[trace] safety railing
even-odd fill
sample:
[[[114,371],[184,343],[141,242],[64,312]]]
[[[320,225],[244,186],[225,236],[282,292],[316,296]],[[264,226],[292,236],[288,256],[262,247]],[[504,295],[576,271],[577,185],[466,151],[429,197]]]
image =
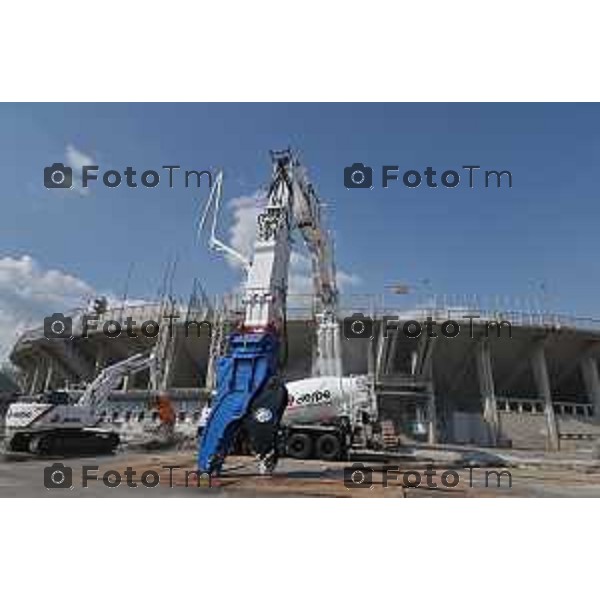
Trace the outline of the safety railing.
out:
[[[555,402],[553,404],[555,414],[558,416],[569,416],[589,418],[593,418],[595,414],[594,406],[590,404],[577,403]]]
[[[498,412],[513,413],[520,413],[539,414],[544,412],[545,404],[542,399],[521,398],[507,397],[496,397],[496,404]],[[595,414],[594,405],[587,403],[558,401],[554,400],[552,404],[556,416],[571,416],[587,418],[593,418]]]
[[[539,399],[508,397],[496,397],[496,407],[499,412],[510,413],[521,413],[538,414],[544,412],[544,404],[543,400]]]

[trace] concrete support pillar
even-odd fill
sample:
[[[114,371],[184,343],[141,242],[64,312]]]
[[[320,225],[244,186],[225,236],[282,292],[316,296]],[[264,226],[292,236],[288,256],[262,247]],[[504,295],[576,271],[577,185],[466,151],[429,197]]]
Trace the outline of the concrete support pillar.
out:
[[[431,444],[437,444],[437,414],[435,402],[435,395],[432,390],[429,406],[429,420],[428,443]]]
[[[499,423],[495,392],[489,340],[485,339],[481,339],[477,347],[476,358],[478,376],[480,393],[482,404],[484,421],[487,425],[490,441],[493,446],[497,446],[499,435]]]
[[[95,367],[95,376],[97,376],[104,367],[105,361],[105,350],[104,346],[100,345],[97,352],[96,356]]]
[[[586,356],[581,361],[582,374],[585,385],[588,398],[593,407],[594,420],[600,423],[600,378],[598,372],[598,367],[596,359],[592,356]]]
[[[543,344],[538,344],[535,348],[531,358],[534,377],[539,397],[543,399],[545,407],[545,411],[547,426],[547,430],[548,448],[552,450],[559,450],[559,441],[555,415],[552,402],[551,387],[550,385],[544,349]]]
[[[377,336],[377,348],[375,358],[375,380],[378,381],[380,380],[385,371],[383,363],[384,363],[384,357],[385,353],[386,345],[388,338],[384,338],[382,331],[381,329]]]
[[[435,391],[433,381],[433,376],[432,361],[429,361],[425,369],[425,373],[429,381],[429,397],[428,414],[429,420],[428,443],[431,444],[436,444],[438,440],[437,429],[437,412],[435,398]]]
[[[393,331],[388,333],[387,344],[387,352],[384,357],[385,359],[384,374],[389,374],[393,373],[394,367],[395,357],[397,349],[399,335],[399,331]],[[384,325],[382,323],[382,334]]]
[[[27,368],[24,374],[22,382],[22,391],[25,393],[30,393],[32,383],[34,376],[34,370],[30,368]]]
[[[44,391],[48,391],[50,389],[52,382],[54,372],[54,368],[53,361],[50,359],[47,360],[46,375],[44,385]]]
[[[368,364],[367,368],[369,376],[375,379],[375,370],[376,358],[375,360],[376,352],[376,342],[378,339],[378,334],[376,329],[375,336],[368,341],[368,356],[367,358]]]
[[[162,382],[160,381],[161,389],[168,389],[172,387],[176,361],[178,348],[177,337],[176,335],[167,342],[171,345],[168,347],[164,361],[164,368]]]
[[[31,383],[29,389],[29,394],[34,395],[36,392],[40,375],[40,361],[36,362],[36,363],[32,378],[31,379]]]

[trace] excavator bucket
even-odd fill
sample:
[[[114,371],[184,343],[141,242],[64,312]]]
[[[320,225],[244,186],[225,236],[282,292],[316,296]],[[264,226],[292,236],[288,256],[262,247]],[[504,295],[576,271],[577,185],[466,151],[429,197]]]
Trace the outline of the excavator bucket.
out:
[[[278,356],[278,343],[273,334],[268,332],[261,333],[237,333],[232,335],[229,342],[230,354],[218,360],[216,397],[200,442],[198,464],[199,470],[211,474],[219,472],[225,457],[231,448],[234,437],[244,419],[250,412],[252,403],[264,389],[266,385],[276,373]],[[272,411],[272,427],[278,427],[283,411]]]
[[[253,453],[261,457],[270,457],[271,463],[278,459],[279,442],[278,437],[280,423],[288,402],[288,394],[285,386],[278,376],[273,376],[251,402],[249,411],[243,422],[243,428]]]

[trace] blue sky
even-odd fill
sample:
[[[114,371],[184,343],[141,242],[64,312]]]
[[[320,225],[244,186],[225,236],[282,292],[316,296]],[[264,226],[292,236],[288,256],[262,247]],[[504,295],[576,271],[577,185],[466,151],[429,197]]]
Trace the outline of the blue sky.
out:
[[[96,183],[88,194],[44,189],[43,167],[64,159],[68,152],[89,156],[103,169],[158,169],[164,164],[180,164],[184,169],[225,168],[225,199],[250,197],[269,179],[269,150],[291,146],[300,150],[314,184],[329,206],[329,222],[334,231],[338,266],[346,275],[346,293],[380,293],[388,283],[413,283],[413,289],[446,295],[475,294],[483,298],[518,298],[517,302],[544,302],[550,309],[600,316],[595,300],[600,294],[597,230],[599,214],[600,106],[596,104],[19,104],[0,105],[0,172],[1,176],[0,265],[6,264],[0,296],[10,294],[14,270],[18,271],[16,287],[28,286],[27,277],[49,282],[47,273],[73,278],[74,289],[64,301],[74,301],[82,289],[121,294],[130,263],[135,264],[129,288],[132,296],[154,298],[167,260],[179,255],[175,291],[187,296],[193,277],[198,277],[209,292],[222,292],[237,284],[237,273],[195,240],[195,222],[208,191],[165,186],[109,189]],[[467,186],[407,189],[398,182],[383,190],[378,180],[373,190],[346,190],[343,184],[343,168],[358,160],[372,166],[377,176],[383,164],[399,164],[400,170],[433,168],[439,172],[469,164],[513,172],[513,187],[499,189]],[[235,212],[231,206],[223,221],[224,238],[234,239]],[[24,290],[3,305],[5,313],[23,300]],[[20,260],[31,257],[24,276]]]

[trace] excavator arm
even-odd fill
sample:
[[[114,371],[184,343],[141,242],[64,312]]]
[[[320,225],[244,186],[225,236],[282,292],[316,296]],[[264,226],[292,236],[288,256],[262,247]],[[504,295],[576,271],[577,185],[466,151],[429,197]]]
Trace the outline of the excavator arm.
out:
[[[125,377],[136,373],[147,368],[154,369],[156,362],[155,354],[150,355],[139,353],[119,362],[104,368],[99,374],[87,387],[77,403],[79,406],[96,407],[102,404],[107,398],[111,391],[117,388]]]
[[[313,361],[313,377],[332,376],[340,377],[342,373],[339,324],[337,320],[338,293],[332,240],[327,229],[324,225],[322,213],[322,204],[307,177],[305,169],[296,161],[294,165],[293,185],[295,202],[294,206],[295,220],[309,253],[312,264],[313,284],[315,300],[315,315],[317,323],[317,332],[316,354]]]
[[[315,285],[321,311],[335,318],[337,295],[334,270],[327,238],[321,227],[319,200],[295,156],[287,150],[272,153],[273,171],[267,194],[267,204],[258,217],[252,261],[243,260],[247,275],[244,296],[244,320],[238,330],[230,336],[227,354],[219,359],[216,372],[216,395],[199,446],[198,467],[202,472],[214,473],[219,471],[238,431],[243,427],[253,450],[259,458],[261,471],[272,471],[277,461],[278,436],[279,426],[288,401],[287,390],[278,376],[279,351],[284,329],[292,230],[300,231],[312,256]],[[229,252],[220,241],[217,248],[234,255],[235,251]],[[215,246],[214,224],[210,244]],[[220,199],[213,198],[217,210]]]

